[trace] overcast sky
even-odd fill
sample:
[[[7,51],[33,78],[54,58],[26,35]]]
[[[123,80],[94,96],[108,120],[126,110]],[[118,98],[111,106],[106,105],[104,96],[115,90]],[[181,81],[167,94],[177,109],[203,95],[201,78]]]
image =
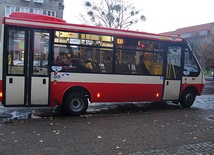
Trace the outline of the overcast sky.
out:
[[[177,30],[175,29],[191,26],[214,22],[214,0],[130,0],[135,3],[134,7],[135,5],[138,9],[142,9],[141,13],[146,17],[146,21],[139,24],[133,27],[132,29],[142,31],[154,33],[158,33],[172,31]],[[64,0],[65,9],[64,10],[64,18],[67,22],[71,23],[75,23],[82,24],[77,18],[78,14],[84,11],[84,0]]]

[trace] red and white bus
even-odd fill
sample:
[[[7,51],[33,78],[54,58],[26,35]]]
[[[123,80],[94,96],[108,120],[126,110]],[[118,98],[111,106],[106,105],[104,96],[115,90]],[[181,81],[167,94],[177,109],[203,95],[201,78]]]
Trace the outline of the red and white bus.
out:
[[[88,103],[105,102],[152,102],[169,101],[178,102],[184,107],[190,107],[194,102],[196,95],[201,95],[205,82],[202,70],[190,46],[186,40],[177,36],[170,36],[133,31],[91,26],[66,23],[64,20],[48,16],[30,13],[14,12],[8,17],[3,17],[2,22],[1,52],[0,61],[1,65],[0,74],[0,80],[2,96],[2,104],[5,106],[54,106],[61,105],[70,115],[79,115],[87,111]]]

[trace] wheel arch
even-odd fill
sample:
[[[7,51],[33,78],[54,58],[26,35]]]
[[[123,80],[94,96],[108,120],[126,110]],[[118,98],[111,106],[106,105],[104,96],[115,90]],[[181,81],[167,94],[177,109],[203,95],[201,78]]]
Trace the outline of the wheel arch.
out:
[[[187,107],[191,107],[193,104],[195,100],[196,95],[198,94],[198,90],[194,87],[190,86],[191,87],[187,87],[181,94],[179,100],[181,106],[187,108]]]
[[[183,90],[180,95],[180,99],[182,95],[184,92],[185,92],[190,90],[194,92],[196,96],[197,94],[198,96],[198,91],[196,87],[192,86],[189,86]]]
[[[71,94],[76,93],[80,93],[86,96],[86,98],[88,98],[90,102],[91,100],[91,95],[89,91],[87,91],[89,90],[82,86],[73,86],[71,87],[65,91],[65,92],[63,96],[63,102],[65,102],[65,99]]]

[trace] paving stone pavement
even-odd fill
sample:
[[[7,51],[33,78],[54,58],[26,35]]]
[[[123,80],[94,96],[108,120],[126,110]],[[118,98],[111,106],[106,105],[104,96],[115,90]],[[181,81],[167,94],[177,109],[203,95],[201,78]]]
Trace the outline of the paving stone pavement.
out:
[[[176,147],[171,147],[163,149],[157,149],[145,151],[141,151],[133,153],[127,154],[130,155],[214,155],[214,142],[204,142],[200,143],[192,144],[178,146]]]

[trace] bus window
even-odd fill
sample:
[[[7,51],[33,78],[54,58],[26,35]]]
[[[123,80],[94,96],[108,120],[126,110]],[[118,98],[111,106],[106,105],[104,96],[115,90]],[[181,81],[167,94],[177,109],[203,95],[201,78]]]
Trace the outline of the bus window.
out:
[[[168,46],[167,56],[167,60],[166,77],[168,79],[180,79],[181,77],[181,46]]]
[[[112,60],[113,54],[112,49],[106,48],[101,48],[94,46],[84,46],[80,45],[73,47],[75,46],[67,45],[55,44],[54,53],[55,60],[53,65],[62,66],[63,71],[82,72],[94,72],[101,73],[99,72],[107,73],[111,73],[112,71]],[[69,46],[70,48],[67,47]]]
[[[146,40],[141,40],[141,48],[148,51],[153,51],[154,49],[154,41]]]
[[[137,74],[141,74],[158,75],[162,75],[163,73],[163,53],[144,52],[136,52],[136,68]],[[147,70],[149,71],[146,71]]]
[[[116,37],[116,42],[117,48],[126,49],[130,49],[128,50],[132,49],[136,49],[140,46],[139,43],[140,43],[139,39],[135,38],[120,37]]]
[[[141,74],[146,75],[144,74],[157,75],[162,75],[163,73],[163,69],[162,71],[163,65],[163,56],[164,46],[163,42],[157,41],[147,40],[143,40],[136,38],[120,37],[116,37],[116,43],[117,51],[116,55],[115,70],[116,73],[129,74]],[[141,69],[144,68],[143,70]]]
[[[85,63],[86,67],[92,66],[90,68],[92,67],[93,72],[100,73],[100,72],[107,73],[112,73],[112,65],[113,53],[113,49],[109,48],[102,48],[95,46],[80,46],[81,57]],[[89,63],[89,65],[86,64]]]
[[[54,65],[63,66],[62,71],[85,72],[92,72],[101,73],[99,72],[108,73],[112,73],[113,43],[113,37],[111,36],[97,35],[93,34],[79,33],[56,31],[55,34],[54,59],[55,57]]]
[[[48,66],[49,48],[49,37],[50,39],[49,33],[41,31],[35,31],[34,34],[34,48],[33,55],[34,53],[33,60],[33,75],[48,75]]]
[[[188,50],[190,49],[186,47],[185,49],[184,62],[184,70],[183,72],[184,76],[198,76],[199,74],[200,69],[199,68],[194,57],[193,58],[193,53],[190,52],[192,51]]]
[[[139,40],[140,48],[140,49],[150,51],[163,52],[164,50],[164,46],[163,42],[156,41],[146,40],[141,40],[140,42]]]
[[[154,44],[154,51],[161,52],[165,51],[164,50],[164,46],[163,42],[159,42],[155,41]]]
[[[78,44],[80,43],[79,40],[79,34],[77,33],[71,32],[57,31],[55,33],[55,38],[54,42],[57,43],[65,43],[69,42],[74,44]]]
[[[124,74],[131,73],[136,73],[136,70],[134,66],[133,66],[135,63],[135,57],[136,53],[135,51],[119,50],[118,50],[116,54],[115,70],[116,73],[126,73]]]
[[[153,53],[152,56],[152,61],[151,62],[152,68],[151,71],[152,69],[152,74],[157,75],[162,75],[163,73],[163,53]]]
[[[24,31],[13,28],[8,30],[8,45],[7,49],[8,61],[8,74],[24,74],[24,54],[25,40],[26,32]]]

